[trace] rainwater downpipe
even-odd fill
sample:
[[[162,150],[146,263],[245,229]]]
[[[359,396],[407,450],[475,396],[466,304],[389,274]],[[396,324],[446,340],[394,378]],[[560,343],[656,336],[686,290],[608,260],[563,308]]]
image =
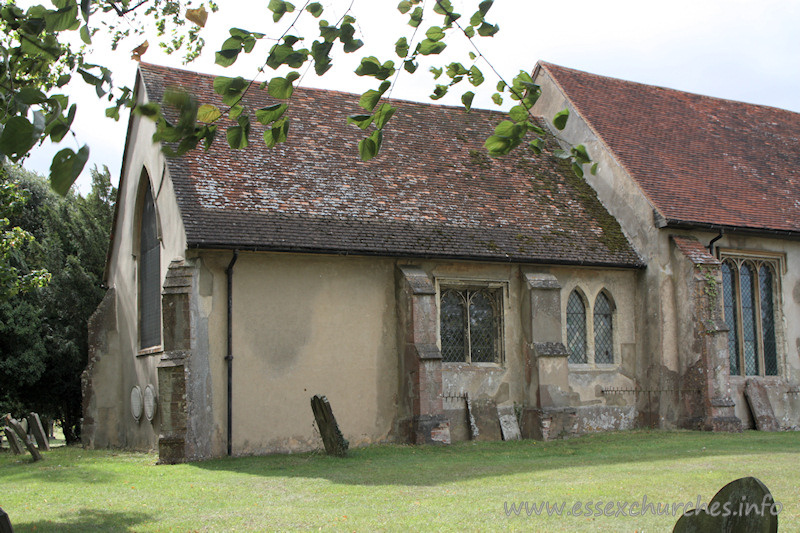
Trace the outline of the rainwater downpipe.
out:
[[[227,307],[227,354],[225,358],[227,365],[227,455],[232,456],[232,397],[233,375],[232,371],[233,353],[232,345],[233,309],[233,269],[239,254],[239,250],[234,250],[232,258],[226,270],[227,280],[227,294],[228,298]]]
[[[720,233],[709,242],[708,248],[710,255],[714,256],[714,243],[721,239],[722,238],[724,233],[722,229],[720,229]]]

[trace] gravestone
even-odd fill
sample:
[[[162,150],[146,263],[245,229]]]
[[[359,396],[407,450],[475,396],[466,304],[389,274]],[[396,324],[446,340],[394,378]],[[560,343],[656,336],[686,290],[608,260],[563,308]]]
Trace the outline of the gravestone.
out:
[[[0,507],[0,533],[13,533],[13,528],[11,524],[10,519],[6,513]]]
[[[21,446],[13,430],[10,427],[6,426],[3,429],[7,439],[9,443],[9,447],[12,452],[16,455],[23,454]]]
[[[757,381],[751,379],[746,382],[745,393],[757,429],[761,431],[779,431],[780,427],[772,408],[765,387]]]
[[[498,441],[502,440],[500,424],[498,418],[498,414],[496,402],[490,399],[482,399],[480,400],[471,400],[470,416],[474,418],[474,421],[477,428],[477,436],[473,436],[473,440],[484,441]]]
[[[42,457],[39,451],[31,441],[21,423],[7,415],[6,420],[8,426],[12,428],[32,456],[34,461],[38,461],[42,459]]]
[[[327,454],[342,457],[346,457],[349,443],[343,436],[339,428],[329,403],[325,396],[316,395],[311,398],[311,407],[324,444],[325,449]]]
[[[41,450],[50,451],[49,440],[43,426],[37,413],[32,412],[27,416],[28,426],[31,431],[39,449]]]
[[[683,514],[674,526],[673,533],[698,533],[715,532],[738,533],[776,533],[778,529],[778,514],[782,508],[781,503],[775,503],[771,494],[765,485],[755,477],[744,477],[736,480],[724,486],[705,507],[699,510],[691,510]]]
[[[507,441],[512,440],[521,440],[521,434],[519,424],[513,406],[498,406],[497,411],[503,440]]]

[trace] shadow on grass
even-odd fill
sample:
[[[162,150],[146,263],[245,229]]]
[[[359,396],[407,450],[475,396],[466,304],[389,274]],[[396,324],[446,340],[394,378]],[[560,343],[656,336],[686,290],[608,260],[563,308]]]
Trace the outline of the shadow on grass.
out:
[[[117,512],[95,509],[82,509],[75,515],[67,516],[63,515],[55,519],[44,520],[24,523],[15,523],[13,516],[9,515],[15,533],[22,533],[32,531],[42,532],[47,531],[70,532],[100,531],[119,532],[136,531],[136,526],[152,520],[151,516],[144,513],[132,512]]]
[[[525,473],[539,473],[561,469],[578,469],[605,464],[638,463],[665,461],[690,461],[718,456],[762,456],[766,453],[800,453],[800,441],[796,434],[747,432],[743,434],[718,434],[703,432],[632,431],[590,435],[574,439],[548,442],[526,441],[483,443],[464,442],[442,447],[427,446],[391,445],[373,446],[351,450],[347,459],[330,457],[321,452],[292,455],[228,458],[192,463],[192,467],[212,471],[226,471],[265,477],[323,478],[337,484],[374,485],[431,486],[460,480]]]

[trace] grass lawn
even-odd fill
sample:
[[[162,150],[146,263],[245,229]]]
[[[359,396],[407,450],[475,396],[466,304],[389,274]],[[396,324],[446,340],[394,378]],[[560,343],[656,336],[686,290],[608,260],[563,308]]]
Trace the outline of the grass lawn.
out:
[[[760,433],[728,434],[635,431],[595,435],[549,443],[536,442],[460,443],[447,447],[377,446],[353,450],[347,460],[313,454],[236,458],[173,466],[156,466],[157,455],[63,447],[45,453],[45,460],[31,464],[29,457],[0,453],[0,506],[9,514],[15,531],[257,531],[310,529],[360,531],[388,530],[461,531],[512,530],[539,531],[670,531],[678,516],[565,516],[507,515],[503,505],[514,503],[566,502],[565,515],[574,504],[592,502],[590,511],[595,514],[596,502],[660,502],[708,502],[723,485],[738,477],[755,476],[763,481],[783,508],[779,516],[780,531],[800,530],[800,433]]]

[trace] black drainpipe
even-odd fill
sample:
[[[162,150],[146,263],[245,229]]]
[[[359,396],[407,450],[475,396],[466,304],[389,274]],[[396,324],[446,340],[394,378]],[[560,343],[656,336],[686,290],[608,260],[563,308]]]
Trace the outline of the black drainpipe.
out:
[[[723,233],[724,233],[722,229],[720,229],[720,233],[716,237],[711,240],[708,246],[709,253],[713,256],[714,254],[714,243],[721,239],[723,237]]]
[[[232,456],[232,384],[233,380],[232,367],[233,356],[232,343],[232,329],[233,323],[232,319],[233,301],[233,295],[232,291],[233,283],[233,268],[238,258],[239,251],[234,249],[232,258],[226,270],[227,278],[227,292],[228,296],[227,311],[227,354],[225,358],[227,365],[227,455]]]

